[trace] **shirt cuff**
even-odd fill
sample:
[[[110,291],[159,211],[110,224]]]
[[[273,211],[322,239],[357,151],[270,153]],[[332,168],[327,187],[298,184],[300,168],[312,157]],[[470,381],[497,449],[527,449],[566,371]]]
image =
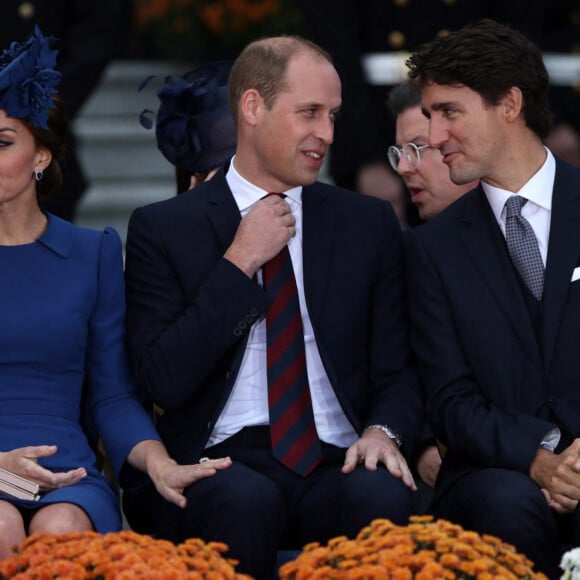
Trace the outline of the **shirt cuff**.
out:
[[[559,428],[555,427],[548,432],[544,437],[540,443],[540,447],[541,447],[551,452],[554,452],[559,442],[561,437],[561,433]]]

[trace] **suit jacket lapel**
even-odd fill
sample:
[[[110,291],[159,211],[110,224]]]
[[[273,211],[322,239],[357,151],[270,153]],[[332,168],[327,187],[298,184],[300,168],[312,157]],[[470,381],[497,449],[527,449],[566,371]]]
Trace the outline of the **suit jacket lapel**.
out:
[[[324,299],[328,284],[328,270],[331,263],[331,255],[333,244],[335,224],[334,204],[328,202],[328,190],[319,184],[303,187],[302,199],[303,223],[302,241],[304,290],[310,316],[313,323]]]
[[[580,194],[578,190],[577,176],[566,175],[566,169],[558,162],[552,200],[551,220],[547,262],[545,277],[543,299],[544,331],[544,351],[546,370],[549,370],[549,366],[552,360],[558,329],[563,313],[573,269],[580,264]]]
[[[207,184],[210,189],[208,196],[208,216],[222,245],[224,250],[231,244],[241,220],[240,211],[229,188],[225,179],[225,172],[222,170],[212,178],[211,183]]]
[[[483,282],[495,298],[499,307],[512,327],[514,334],[526,349],[530,351],[535,359],[539,360],[540,353],[529,313],[503,237],[482,189],[478,187],[462,215],[461,239],[470,258],[481,275]],[[476,300],[473,308],[477,308]]]

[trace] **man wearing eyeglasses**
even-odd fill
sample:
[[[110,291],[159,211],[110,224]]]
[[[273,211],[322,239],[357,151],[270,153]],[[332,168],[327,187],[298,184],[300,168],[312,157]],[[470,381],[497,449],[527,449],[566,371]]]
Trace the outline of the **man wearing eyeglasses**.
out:
[[[427,143],[429,124],[421,109],[421,92],[419,87],[410,82],[404,82],[389,92],[388,105],[396,121],[396,144],[388,148],[388,158],[391,166],[401,177],[410,193],[413,204],[417,207],[421,220],[426,221],[430,220],[465,193],[478,185],[478,179],[461,185],[456,185],[450,179],[448,167],[443,163],[441,154],[438,149],[430,147]]]

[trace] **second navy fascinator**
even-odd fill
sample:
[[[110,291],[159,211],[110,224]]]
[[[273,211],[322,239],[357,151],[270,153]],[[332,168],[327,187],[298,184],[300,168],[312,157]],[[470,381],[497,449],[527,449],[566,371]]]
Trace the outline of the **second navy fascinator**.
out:
[[[50,48],[55,39],[44,37],[39,28],[35,27],[34,33],[22,44],[14,41],[8,49],[4,49],[0,55],[0,109],[4,110],[8,116],[21,119],[28,119],[34,126],[47,129],[48,111],[54,107],[53,96],[57,93],[56,88],[61,78],[61,73],[55,70],[58,51]]]
[[[233,62],[227,61],[203,64],[182,76],[168,76],[165,83],[157,92],[160,104],[155,121],[156,136],[158,148],[169,162],[179,169],[191,173],[205,172],[222,165],[234,155],[236,144],[236,131],[228,100],[228,77]],[[154,111],[146,110],[141,113],[140,122],[145,128],[152,129]],[[141,88],[150,80],[146,79]]]

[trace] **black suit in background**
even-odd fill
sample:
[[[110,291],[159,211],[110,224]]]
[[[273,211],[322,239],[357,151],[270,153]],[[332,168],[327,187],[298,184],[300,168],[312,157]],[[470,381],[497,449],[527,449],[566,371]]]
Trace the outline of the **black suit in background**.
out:
[[[339,474],[346,450],[325,446],[327,463],[304,479],[272,460],[268,431],[248,434],[242,432],[211,448],[203,450],[234,384],[252,324],[263,317],[270,298],[260,285],[223,257],[240,223],[240,213],[221,170],[212,180],[177,197],[135,210],[129,225],[126,268],[129,343],[139,382],[150,398],[165,409],[157,427],[174,459],[188,463],[197,461],[202,454],[215,458],[231,454],[235,464],[206,480],[200,481],[188,489],[189,511],[172,510],[166,503],[157,511],[156,533],[175,539],[196,535],[234,545],[246,544],[245,553],[261,550],[266,536],[268,552],[254,555],[270,571],[274,562],[267,562],[296,518],[310,522],[300,524],[290,546],[296,548],[315,537],[325,542],[324,534],[354,533],[380,513],[404,522],[412,509],[412,492],[381,467],[373,473],[361,466],[347,476]],[[400,230],[391,207],[382,201],[316,182],[302,190],[304,290],[317,343],[328,376],[344,412],[359,435],[370,424],[387,424],[402,434],[405,455],[411,456],[423,413],[414,375],[409,369]],[[360,509],[343,511],[335,497],[342,487],[349,487],[360,496]],[[278,514],[279,521],[272,529],[263,527],[264,513]],[[225,509],[220,502],[225,493],[237,499]],[[230,440],[239,444],[232,450]]]
[[[0,5],[0,48],[6,48],[13,42],[24,42],[37,24],[45,36],[52,36],[59,39],[53,46],[59,50],[58,67],[62,74],[59,90],[69,122],[73,123],[82,107],[96,87],[106,66],[115,58],[123,54],[128,46],[130,29],[130,0],[1,0]],[[76,153],[76,143],[70,129],[64,159],[61,165],[63,173],[63,187],[57,197],[44,203],[43,208],[65,219],[74,220],[76,206],[88,185]]]
[[[406,240],[414,347],[421,362],[420,371],[426,391],[427,412],[438,438],[448,447],[435,489],[435,514],[480,531],[487,531],[515,544],[544,570],[559,578],[556,566],[560,526],[573,527],[572,541],[578,546],[578,511],[566,518],[556,517],[528,472],[541,441],[553,427],[560,427],[562,437],[557,452],[567,447],[580,432],[580,280],[571,281],[575,269],[580,267],[580,170],[557,161],[551,213],[551,225],[542,305],[535,304],[513,268],[504,239],[481,187],[465,195],[436,218],[408,234]]]

